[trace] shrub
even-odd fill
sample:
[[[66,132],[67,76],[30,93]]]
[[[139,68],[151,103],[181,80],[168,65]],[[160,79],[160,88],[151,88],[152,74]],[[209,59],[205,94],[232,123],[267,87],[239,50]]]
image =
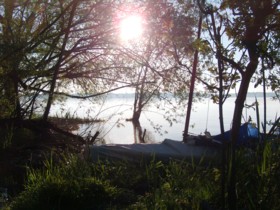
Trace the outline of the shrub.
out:
[[[56,166],[55,167],[51,160],[45,162],[46,168],[43,170],[36,170],[30,169],[28,170],[27,181],[24,191],[19,196],[15,198],[11,205],[11,209],[19,210],[22,209],[86,209],[103,209],[108,207],[111,205],[116,204],[118,197],[123,196],[123,191],[119,190],[106,181],[102,181],[97,178],[88,176],[90,175],[88,165],[74,157],[70,157],[68,160]]]
[[[107,183],[101,182],[95,179],[90,179],[72,180],[74,181],[66,180],[58,180],[52,179],[50,180],[46,180],[46,182],[38,185],[37,187],[33,187],[25,191],[12,203],[11,208],[16,210],[25,209],[47,209],[45,210],[54,209],[103,209],[110,205],[110,201],[114,200],[117,193],[116,189],[112,187]]]

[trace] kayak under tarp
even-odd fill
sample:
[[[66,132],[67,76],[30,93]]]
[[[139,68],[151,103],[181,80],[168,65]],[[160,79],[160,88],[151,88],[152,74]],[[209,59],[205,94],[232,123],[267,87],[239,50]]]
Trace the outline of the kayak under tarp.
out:
[[[219,146],[213,144],[209,145],[207,141],[211,142],[211,140],[191,141],[188,143],[167,139],[165,139],[162,143],[144,144],[145,143],[129,144],[114,144],[98,145],[94,145],[89,148],[89,153],[91,161],[106,160],[111,160],[135,162],[145,161],[149,161],[153,159],[162,161],[167,162],[172,159],[175,160],[189,160],[200,161],[202,158],[211,159],[215,158],[219,152]],[[205,141],[205,145],[201,142]],[[199,142],[199,144],[196,143]]]

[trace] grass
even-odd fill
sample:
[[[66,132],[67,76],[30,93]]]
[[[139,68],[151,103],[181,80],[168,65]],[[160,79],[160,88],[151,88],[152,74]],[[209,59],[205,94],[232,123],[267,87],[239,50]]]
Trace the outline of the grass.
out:
[[[52,122],[57,123],[65,122],[66,121],[70,123],[77,124],[84,124],[96,122],[102,122],[105,120],[99,119],[95,119],[83,118],[73,117],[69,117],[65,116],[67,117],[51,117],[47,118]]]
[[[221,209],[220,181],[221,173],[219,166],[205,166],[185,161],[171,161],[167,164],[155,160],[148,163],[141,163],[137,165],[126,162],[111,162],[107,161],[89,162],[81,159],[74,155],[65,155],[62,161],[58,163],[54,163],[51,157],[44,162],[44,168],[37,170],[29,168],[27,172],[27,177],[23,191],[17,196],[12,198],[12,202],[7,205],[6,209],[16,210],[25,209]],[[255,150],[245,149],[239,150],[237,159],[238,163],[237,178],[238,207],[245,210],[258,209],[280,209],[280,203],[279,199],[280,193],[279,179],[280,175],[280,155],[279,142],[271,142]]]
[[[49,117],[48,120],[53,123],[60,128],[69,131],[77,130],[79,129],[79,125],[82,124],[99,123],[104,121],[100,119],[96,119],[82,118],[74,117],[66,115],[65,117]]]
[[[103,209],[107,206],[113,205],[117,198],[121,196],[122,192],[107,181],[91,176],[91,172],[90,165],[80,160],[76,157],[70,156],[58,165],[53,164],[52,159],[45,162],[45,168],[41,170],[28,169],[27,180],[24,191],[11,203],[11,209],[87,209]]]
[[[280,172],[280,156],[279,139],[278,141],[267,143],[264,145],[262,145],[258,148],[256,153],[251,153],[249,157],[244,158],[244,151],[239,152],[238,157],[239,168],[238,169],[238,183],[237,185],[239,194],[239,198],[240,206],[247,207],[244,209],[280,209],[280,202],[279,198],[280,194],[280,186],[279,182]]]
[[[80,159],[75,156],[65,156],[64,160],[59,164],[54,164],[51,159],[46,161],[44,169],[36,170],[32,168],[28,169],[26,184],[22,193],[13,199],[9,206],[10,209],[115,209],[140,209],[144,208],[149,209],[153,207],[163,209],[164,206],[180,206],[184,209],[185,206],[199,206],[200,200],[206,200],[210,196],[208,192],[211,184],[206,186],[202,189],[198,190],[198,185],[199,177],[209,175],[207,171],[203,169],[201,176],[197,176],[201,169],[195,169],[185,162],[171,162],[167,166],[160,162],[151,161],[148,165],[134,165],[123,162],[109,162],[105,161],[101,162],[91,163]]]

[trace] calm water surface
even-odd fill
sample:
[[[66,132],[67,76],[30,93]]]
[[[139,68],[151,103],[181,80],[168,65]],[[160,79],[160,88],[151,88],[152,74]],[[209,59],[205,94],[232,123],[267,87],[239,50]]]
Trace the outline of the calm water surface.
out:
[[[68,99],[63,105],[59,103],[53,106],[51,110],[51,115],[65,116],[66,115],[83,118],[103,119],[105,122],[84,125],[80,125],[80,129],[75,132],[84,136],[93,135],[96,131],[100,131],[99,139],[103,139],[103,143],[135,143],[139,142],[138,135],[131,122],[125,120],[132,117],[132,113],[133,97],[121,95],[107,98],[97,104],[93,101],[87,100]],[[153,104],[148,106],[142,114],[140,120],[142,131],[146,130],[145,139],[146,142],[160,142],[167,138],[170,139],[181,141],[184,128],[186,108],[184,105],[176,109],[177,113],[172,110],[168,113],[174,114],[173,118],[178,122],[170,124],[165,118],[165,111],[170,107],[163,103]],[[213,135],[220,133],[219,125],[218,104],[213,104],[211,100],[206,99],[202,102],[193,103],[193,109],[191,116],[189,132],[195,134],[203,134],[206,129]],[[234,107],[235,97],[229,97],[224,105],[224,115],[225,129],[228,130],[231,128],[231,123]],[[279,101],[273,101],[270,96],[267,99],[267,120],[274,120],[280,113]],[[243,114],[243,122],[245,122],[251,117],[252,121],[256,123],[256,111],[252,108],[245,108]],[[258,97],[260,118],[263,123],[263,97]],[[247,97],[246,104],[251,105],[255,100],[254,95]]]

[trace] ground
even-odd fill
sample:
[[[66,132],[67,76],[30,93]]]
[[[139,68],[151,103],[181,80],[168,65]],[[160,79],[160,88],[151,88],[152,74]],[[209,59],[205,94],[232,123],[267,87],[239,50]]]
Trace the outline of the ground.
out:
[[[0,188],[9,188],[9,194],[16,194],[22,189],[27,167],[39,168],[43,166],[44,159],[52,157],[54,161],[58,161],[65,153],[72,153],[81,155],[85,145],[84,139],[69,132],[69,128],[78,127],[73,121],[51,119],[49,122],[45,122],[38,120],[28,120],[21,123],[0,122],[0,132],[1,130],[0,143],[0,160]],[[6,140],[8,146],[3,150],[3,144]]]

